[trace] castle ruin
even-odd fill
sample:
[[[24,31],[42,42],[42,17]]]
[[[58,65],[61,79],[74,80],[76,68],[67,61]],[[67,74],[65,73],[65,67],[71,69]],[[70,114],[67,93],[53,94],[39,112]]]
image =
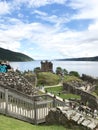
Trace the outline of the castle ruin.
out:
[[[46,62],[41,61],[41,71],[44,72],[53,72],[53,63],[52,62],[44,61]]]

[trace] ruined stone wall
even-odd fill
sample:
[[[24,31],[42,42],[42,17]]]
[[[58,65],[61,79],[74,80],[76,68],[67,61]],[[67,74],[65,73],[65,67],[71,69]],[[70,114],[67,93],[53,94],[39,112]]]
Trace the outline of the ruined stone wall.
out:
[[[46,123],[50,125],[53,124],[51,125],[55,124],[60,125],[58,124],[65,126],[67,128],[71,128],[73,130],[77,129],[82,130],[98,130],[98,120],[94,118],[93,119],[91,115],[86,115],[78,111],[70,109],[70,108],[66,106],[64,107],[58,107],[54,109],[52,109],[50,110],[48,115],[46,117]]]
[[[20,74],[16,72],[8,72],[6,73],[0,73],[0,86],[2,86],[6,88],[10,88],[9,87],[24,93],[30,95],[31,95],[35,94],[36,90],[36,88],[34,88],[32,84],[29,82],[27,82],[29,81]]]
[[[96,82],[97,79],[94,78],[85,74],[82,74],[81,80],[82,79],[84,81],[89,81],[87,82],[92,83]]]
[[[90,93],[86,91],[81,89],[82,88],[76,87],[73,85],[73,86],[67,83],[64,83],[63,85],[63,89],[67,91],[69,93],[76,94],[81,96],[81,102],[84,103],[84,104],[89,106],[90,108],[95,109],[95,108],[98,109],[98,100],[95,96]]]

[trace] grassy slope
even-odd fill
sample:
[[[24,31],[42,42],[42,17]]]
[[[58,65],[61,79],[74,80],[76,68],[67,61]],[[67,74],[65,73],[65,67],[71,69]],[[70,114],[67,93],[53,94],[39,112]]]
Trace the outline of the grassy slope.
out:
[[[0,116],[0,130],[69,130],[67,129],[66,129],[62,126],[47,126],[45,125],[46,126],[39,125],[41,126],[37,125],[38,126],[30,124],[16,119],[11,118],[1,115]]]

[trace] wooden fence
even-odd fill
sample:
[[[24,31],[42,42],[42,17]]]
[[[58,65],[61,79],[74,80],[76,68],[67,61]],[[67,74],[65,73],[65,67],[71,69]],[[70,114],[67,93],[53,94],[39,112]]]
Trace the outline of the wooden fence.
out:
[[[54,107],[61,106],[65,105],[65,102],[60,100],[53,96],[46,94],[34,96],[29,96],[19,92],[13,89],[9,88],[0,87],[0,113],[5,115],[9,116],[25,121],[33,124],[37,124],[40,123],[45,122],[45,118],[47,114],[48,115],[49,110]]]

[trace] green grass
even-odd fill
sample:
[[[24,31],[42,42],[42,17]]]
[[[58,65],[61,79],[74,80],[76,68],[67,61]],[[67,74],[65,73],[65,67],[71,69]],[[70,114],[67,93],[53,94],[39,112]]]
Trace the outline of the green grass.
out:
[[[73,94],[69,94],[65,93],[67,94],[62,94],[61,92],[62,92],[62,86],[59,86],[55,87],[45,88],[45,91],[46,89],[48,93],[49,92],[58,96],[64,99],[74,98],[75,99],[80,99],[80,96],[78,95]],[[58,95],[60,92],[61,94],[59,95]]]
[[[42,125],[33,125],[19,120],[8,117],[1,115],[0,116],[0,130],[69,130],[71,129],[67,129],[62,126],[50,125],[52,126]]]
[[[68,76],[70,75],[64,77],[64,82],[68,82],[75,81],[81,82],[83,81],[79,78],[75,76]]]
[[[62,86],[59,86],[55,87],[45,88],[45,90],[48,90],[46,91],[54,94],[58,94],[56,93],[62,92]]]
[[[76,99],[80,99],[80,96],[79,95],[71,94],[61,94],[60,97],[64,99],[70,99],[71,98]]]
[[[75,99],[79,99],[82,98],[78,95],[74,94],[69,94],[65,93],[67,94],[62,94],[63,88],[64,87],[60,86],[54,87],[56,86],[47,88],[44,89],[48,91],[46,92],[49,92],[64,99],[74,98]],[[63,80],[65,81],[63,82],[69,82],[69,83],[73,81],[77,82],[75,81],[80,82],[81,82],[83,81],[79,78],[75,76],[71,76],[67,75],[68,76],[65,76]],[[60,95],[58,94],[61,93]]]
[[[81,129],[77,126],[71,126],[74,128],[66,128],[60,125],[33,125],[19,120],[12,118],[1,115],[0,116],[0,130],[84,130],[82,129]]]
[[[1,115],[0,116],[0,130],[85,130],[80,128],[81,127],[76,126],[72,126],[72,128],[65,128],[64,126],[58,125],[35,125],[24,122],[13,118],[8,117]]]
[[[92,92],[92,96],[93,94],[97,99],[98,97],[98,96],[96,92]]]

